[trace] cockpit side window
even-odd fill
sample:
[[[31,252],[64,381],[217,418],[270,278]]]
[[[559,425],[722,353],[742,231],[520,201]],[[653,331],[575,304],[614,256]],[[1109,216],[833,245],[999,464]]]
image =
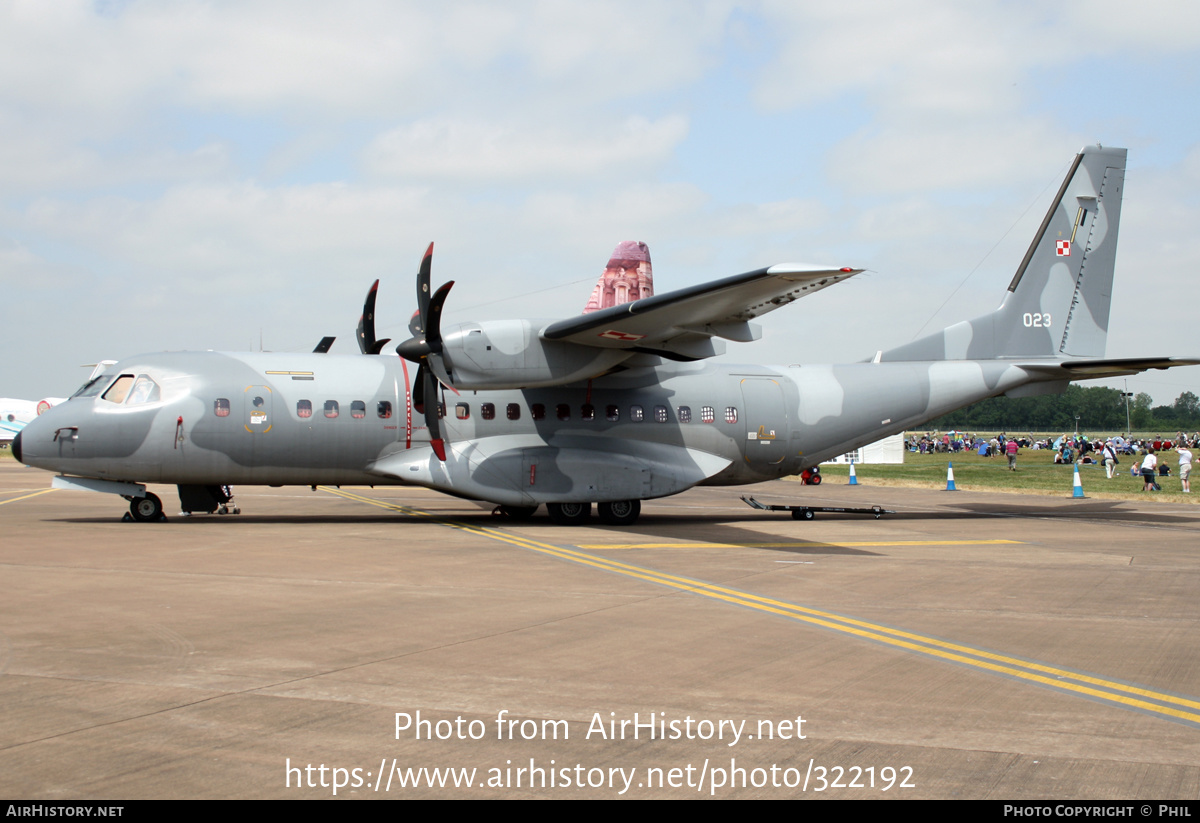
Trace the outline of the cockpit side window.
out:
[[[134,376],[130,374],[125,374],[120,376],[106,392],[102,396],[102,398],[116,404],[120,404],[124,402],[135,380]]]
[[[139,375],[136,380],[126,400],[126,405],[134,405],[155,402],[160,399],[160,390],[158,384],[146,375]]]

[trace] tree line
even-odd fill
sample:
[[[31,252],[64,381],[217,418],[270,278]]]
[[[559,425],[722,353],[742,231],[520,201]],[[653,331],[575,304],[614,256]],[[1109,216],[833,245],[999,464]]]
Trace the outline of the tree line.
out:
[[[1051,431],[1074,432],[1077,425],[1080,433],[1099,431],[1122,432],[1127,430],[1125,398],[1120,390],[1106,387],[1083,387],[1071,384],[1063,394],[1021,398],[994,397],[984,400],[938,418],[927,424],[927,428],[979,431]],[[1143,392],[1130,399],[1128,410],[1131,431],[1160,433],[1200,429],[1200,397],[1186,390],[1170,405],[1154,406],[1152,396]]]

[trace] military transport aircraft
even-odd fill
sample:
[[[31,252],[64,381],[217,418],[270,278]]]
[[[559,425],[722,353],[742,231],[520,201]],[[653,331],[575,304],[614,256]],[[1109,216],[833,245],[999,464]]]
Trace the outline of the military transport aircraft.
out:
[[[1089,145],[1076,157],[998,309],[856,364],[778,367],[732,366],[704,361],[723,351],[724,340],[750,341],[761,334],[754,318],[860,273],[851,266],[778,265],[654,296],[643,246],[617,253],[617,296],[608,298],[600,284],[582,315],[555,322],[517,320],[440,326],[450,282],[430,292],[431,244],[420,267],[411,338],[396,347],[401,357],[379,356],[386,341],[375,340],[373,285],[359,327],[360,356],[329,355],[329,337],[312,353],[170,353],[136,356],[119,362],[28,425],[12,444],[19,461],[59,473],[53,485],[122,494],[136,520],[160,520],[163,505],[144,483],[176,484],[184,511],[212,511],[227,502],[229,485],[413,484],[496,505],[499,514],[523,518],[545,503],[552,519],[563,524],[585,523],[595,503],[605,524],[632,524],[643,500],[671,495],[695,486],[747,484],[798,473],[820,462],[984,398],[1062,392],[1070,381],[1200,363],[1180,358],[1104,359],[1126,151]]]

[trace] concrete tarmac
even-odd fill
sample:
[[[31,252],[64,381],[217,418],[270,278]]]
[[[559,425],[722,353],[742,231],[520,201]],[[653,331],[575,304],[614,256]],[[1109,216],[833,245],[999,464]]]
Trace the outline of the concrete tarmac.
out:
[[[121,522],[127,503],[112,495],[47,490],[51,476],[2,460],[0,471],[0,796],[44,800],[166,798],[648,797],[985,798],[1011,800],[1196,799],[1200,783],[1200,507],[1039,497],[881,488],[787,483],[691,492],[646,504],[637,526],[563,528],[541,516],[525,523],[496,520],[486,508],[417,488],[236,489],[241,516],[180,518],[174,488],[154,486],[172,517],[160,524]],[[807,522],[752,510],[737,498],[745,492],[765,502],[839,506],[880,504],[899,513],[881,518],[828,514]]]

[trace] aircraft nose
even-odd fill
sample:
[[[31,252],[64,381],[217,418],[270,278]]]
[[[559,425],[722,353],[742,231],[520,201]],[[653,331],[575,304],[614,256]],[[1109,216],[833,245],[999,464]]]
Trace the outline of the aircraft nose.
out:
[[[11,452],[18,462],[25,462],[22,460],[21,447],[21,442],[22,432],[17,432],[11,444]]]

